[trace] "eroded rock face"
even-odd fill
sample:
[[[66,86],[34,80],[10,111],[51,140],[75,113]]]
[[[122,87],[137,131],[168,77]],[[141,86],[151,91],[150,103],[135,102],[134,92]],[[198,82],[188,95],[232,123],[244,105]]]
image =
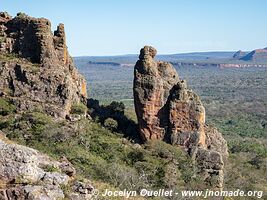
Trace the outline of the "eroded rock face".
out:
[[[156,62],[154,58],[157,52],[153,47],[145,46],[140,52],[139,60],[137,62],[135,66],[134,75],[134,98],[136,114],[137,114],[141,137],[146,141],[152,139],[163,139],[167,132],[168,124],[168,108],[166,105],[169,95],[170,91],[175,84],[180,80],[177,73],[171,64],[164,62]]]
[[[195,138],[194,144],[200,143],[205,146],[205,135],[204,131],[205,117],[205,110],[198,96],[194,92],[187,88],[187,85],[185,81],[179,79],[177,72],[171,64],[166,62],[156,61],[154,59],[156,51],[153,47],[145,46],[140,52],[139,60],[136,62],[134,73],[134,96],[135,108],[139,124],[140,134],[145,141],[153,139],[163,139],[169,141],[174,144],[178,144],[186,147],[193,142],[188,140]]]
[[[62,186],[71,185],[70,181],[73,177],[75,173],[75,170],[69,161],[64,158],[59,162],[52,159],[36,150],[20,145],[14,143],[5,138],[4,133],[0,132],[0,200],[7,200],[16,199],[25,200],[42,199],[53,200],[66,198],[66,195],[62,189]],[[75,195],[79,199],[91,199],[92,195],[93,186],[85,183],[78,183],[82,185],[88,185],[82,192],[75,189],[77,184],[75,182],[73,186],[73,191],[69,191],[71,196]]]
[[[64,118],[69,112],[72,104],[81,102],[87,96],[85,79],[79,74],[73,63],[72,59],[69,55],[66,44],[66,38],[64,30],[64,25],[60,24],[54,34],[51,31],[51,24],[49,20],[42,18],[33,18],[23,14],[18,14],[15,18],[11,18],[7,13],[0,13],[0,77],[0,92],[2,96],[10,97],[19,110],[29,110],[39,108],[43,110],[52,116]]]
[[[169,111],[169,132],[167,133],[171,138],[171,143],[174,144],[186,147],[188,150],[193,146],[201,146],[206,147],[205,138],[206,138],[204,130],[205,120],[205,110],[199,97],[192,90],[188,89],[185,81],[181,80],[175,85],[173,87],[170,94],[168,103]]]
[[[163,140],[174,145],[183,147],[192,157],[196,162],[205,180],[211,184],[216,188],[221,188],[223,184],[223,168],[224,164],[223,160],[227,158],[228,155],[226,142],[220,133],[215,129],[205,124],[205,109],[198,95],[187,87],[186,81],[180,79],[174,67],[170,63],[153,60],[157,52],[153,47],[146,46],[141,49],[139,59],[135,65],[134,74],[134,88],[133,86],[135,108],[138,120],[140,134],[144,141],[152,140],[156,139]]]

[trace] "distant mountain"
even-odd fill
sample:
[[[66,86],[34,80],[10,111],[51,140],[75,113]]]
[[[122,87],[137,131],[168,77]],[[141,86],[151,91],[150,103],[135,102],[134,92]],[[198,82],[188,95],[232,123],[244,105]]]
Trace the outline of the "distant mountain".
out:
[[[179,60],[183,61],[188,60],[194,61],[199,60],[220,59],[230,59],[235,52],[229,51],[231,52],[197,52],[189,53],[171,54],[167,54],[157,55],[156,59],[164,61],[168,61],[170,62]],[[135,64],[135,63],[138,59],[138,55],[136,54],[130,54],[128,55],[108,56],[89,56],[75,57],[75,62],[104,62],[110,62],[124,64]]]
[[[262,48],[264,49],[257,49],[252,51],[244,56],[240,58],[240,60],[247,61],[256,61],[258,62],[267,61],[267,48]]]
[[[235,59],[239,59],[246,55],[246,52],[244,52],[240,50],[238,51],[235,53],[234,52],[233,58]]]
[[[155,60],[158,60],[170,62],[175,65],[188,66],[200,66],[226,67],[267,67],[267,48],[259,49],[248,52],[242,51],[240,50],[236,52],[232,51],[220,52],[196,52],[188,53],[157,55]],[[127,54],[129,55],[107,56],[93,56],[75,57],[74,59],[76,64],[83,67],[95,65],[117,66],[128,67],[133,67],[138,59],[138,54]]]
[[[121,64],[120,63],[112,62],[99,62],[89,61],[88,64],[95,65],[105,65],[116,66],[120,66]]]
[[[236,52],[230,51],[228,52],[201,52],[183,53],[177,54],[163,55],[159,55],[156,57],[160,60],[174,61],[179,60],[200,60],[217,59],[227,59],[232,57],[232,55]]]

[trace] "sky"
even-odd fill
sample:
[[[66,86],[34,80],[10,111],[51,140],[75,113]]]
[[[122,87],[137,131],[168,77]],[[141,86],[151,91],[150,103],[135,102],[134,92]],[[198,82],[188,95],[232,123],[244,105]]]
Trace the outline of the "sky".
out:
[[[14,17],[18,12],[23,12],[31,16],[48,18],[52,24],[52,29],[56,28],[57,24],[64,23],[67,39],[68,48],[72,56],[97,56],[131,54],[138,54],[141,47],[145,45],[152,45],[158,50],[159,54],[167,54],[191,52],[218,51],[225,51],[250,50],[267,47],[267,0],[78,0],[74,1],[60,0],[0,0],[0,11],[6,11]]]

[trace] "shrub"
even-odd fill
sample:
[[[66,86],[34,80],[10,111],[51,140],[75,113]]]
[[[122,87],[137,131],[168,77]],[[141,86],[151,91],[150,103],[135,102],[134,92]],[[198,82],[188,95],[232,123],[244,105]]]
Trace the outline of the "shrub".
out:
[[[118,127],[118,122],[115,120],[111,118],[107,118],[104,122],[104,126],[110,130],[114,130],[113,131],[117,129]]]
[[[0,116],[0,129],[3,129],[12,127],[14,124],[15,120],[12,115],[9,116],[4,118],[3,116],[3,120]]]
[[[135,151],[132,151],[128,153],[127,158],[128,159],[130,164],[132,165],[137,162],[140,161],[144,161],[144,152],[139,150]]]
[[[3,98],[0,98],[0,115],[4,115],[2,116],[8,115],[14,112],[15,112],[15,107],[12,103],[11,105],[11,102]]]
[[[72,105],[70,113],[73,114],[77,114],[81,115],[86,113],[87,111],[87,106],[81,103],[80,104],[76,104]]]
[[[125,106],[122,102],[118,102],[114,101],[108,106],[110,107],[112,111],[117,112],[125,113],[124,112]]]
[[[106,178],[106,181],[121,189],[134,190],[138,190],[142,188],[146,188],[148,185],[146,180],[146,176],[144,174],[140,174],[133,168],[132,168],[122,165],[115,163],[110,163],[106,168],[104,172],[104,181]]]
[[[23,18],[27,16],[25,13],[21,12],[19,12],[18,14],[17,12],[17,17],[19,17]]]
[[[48,124],[52,122],[52,118],[46,114],[41,112],[35,111],[33,112],[28,112],[23,114],[23,119],[29,121],[31,124],[36,125],[44,125]]]
[[[33,135],[40,136],[41,133],[45,130],[46,126],[52,123],[52,117],[44,113],[35,111],[33,112],[28,112],[23,114],[20,122],[24,121],[29,122],[30,125],[29,130]]]

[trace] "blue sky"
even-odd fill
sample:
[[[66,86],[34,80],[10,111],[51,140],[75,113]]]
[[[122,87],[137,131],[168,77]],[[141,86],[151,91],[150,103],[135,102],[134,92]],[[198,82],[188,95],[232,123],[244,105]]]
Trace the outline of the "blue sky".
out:
[[[147,44],[156,47],[161,55],[162,54],[203,51],[214,51],[251,50],[257,48],[267,47],[267,0],[78,0],[74,1],[60,0],[29,0],[25,1],[19,0],[0,0],[0,10],[9,12],[11,15],[15,16],[17,12],[23,12],[35,17],[44,17],[51,20],[53,30],[59,22],[64,23],[67,34],[67,41],[70,53],[74,56],[92,55],[109,55],[132,54],[138,53],[141,47]]]

